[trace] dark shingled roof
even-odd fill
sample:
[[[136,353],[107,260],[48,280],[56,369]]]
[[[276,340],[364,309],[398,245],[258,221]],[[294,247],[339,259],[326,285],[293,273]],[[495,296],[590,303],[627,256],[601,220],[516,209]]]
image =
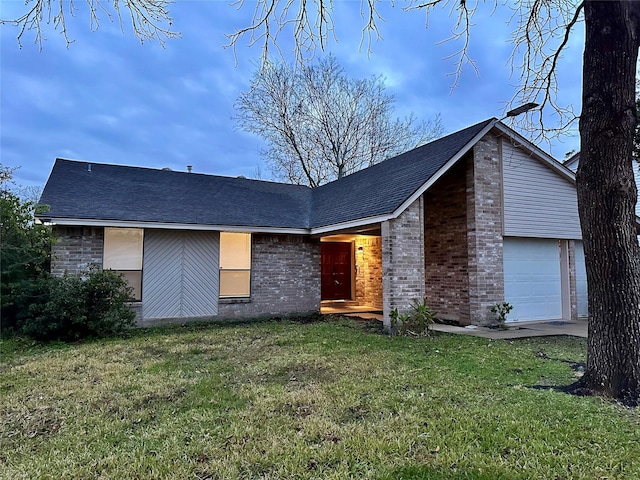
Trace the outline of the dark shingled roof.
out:
[[[308,228],[310,213],[310,188],[301,186],[245,179],[144,168],[110,165],[57,159],[45,188],[40,202],[51,206],[45,217],[213,225],[232,225],[252,227]]]
[[[364,218],[392,213],[490,123],[494,120],[490,119],[439,139],[320,187],[314,190],[311,225],[316,228]]]
[[[57,159],[47,182],[40,202],[50,205],[50,210],[40,217],[78,219],[252,227],[309,229],[392,213],[477,135],[494,120],[490,119],[313,190],[303,186],[227,177]]]

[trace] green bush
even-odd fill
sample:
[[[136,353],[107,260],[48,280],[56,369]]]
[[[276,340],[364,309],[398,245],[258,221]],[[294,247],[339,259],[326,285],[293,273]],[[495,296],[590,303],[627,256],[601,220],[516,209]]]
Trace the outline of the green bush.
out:
[[[135,313],[126,305],[131,297],[131,290],[120,274],[109,270],[92,270],[83,276],[50,277],[38,283],[33,292],[35,301],[28,307],[28,315],[20,323],[22,333],[38,340],[58,340],[67,341],[93,337],[104,337],[120,335],[134,325]]]
[[[415,298],[409,311],[404,313],[399,313],[397,307],[392,311],[390,316],[393,333],[397,333],[401,335],[426,336],[430,335],[436,313],[427,306],[426,299],[420,301]]]
[[[506,318],[513,308],[513,305],[505,301],[494,304],[490,309],[490,311],[495,314],[495,319],[499,328],[506,329]]]
[[[13,168],[4,167],[0,163],[0,287],[1,307],[0,311],[1,321],[0,326],[3,335],[19,330],[19,325],[28,310],[33,295],[37,296],[43,279],[48,276],[50,265],[50,249],[52,238],[50,227],[34,222],[35,213],[44,211],[47,207],[21,198],[19,194],[11,190]]]

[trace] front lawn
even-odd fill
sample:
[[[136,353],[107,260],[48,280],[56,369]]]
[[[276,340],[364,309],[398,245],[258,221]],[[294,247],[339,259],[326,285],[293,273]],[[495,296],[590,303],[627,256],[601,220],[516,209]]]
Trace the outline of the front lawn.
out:
[[[70,345],[36,346],[20,340],[3,340],[0,370],[0,478],[15,479],[135,479],[273,479],[296,478],[339,479],[640,479],[640,425],[638,412],[598,398],[579,398],[556,392],[545,387],[570,383],[579,375],[575,364],[584,361],[586,340],[560,337],[502,341],[438,334],[430,339],[387,338],[375,324],[330,317],[326,322],[302,323],[287,321],[234,325],[199,325],[135,331],[130,338]]]

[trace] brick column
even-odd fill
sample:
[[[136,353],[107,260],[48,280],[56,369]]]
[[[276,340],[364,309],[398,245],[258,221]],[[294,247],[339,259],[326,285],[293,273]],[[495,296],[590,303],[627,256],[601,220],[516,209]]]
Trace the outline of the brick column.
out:
[[[425,293],[424,231],[423,197],[422,196],[413,203],[397,218],[383,222],[381,226],[382,234],[383,306],[383,319],[385,331],[389,331],[391,326],[390,319],[390,313],[395,307],[402,313],[408,310],[414,299],[423,300]]]
[[[473,159],[467,164],[467,199],[468,245],[469,303],[469,316],[471,323],[485,324],[493,321],[493,315],[490,311],[491,306],[498,302],[505,301],[504,294],[503,244],[502,177],[500,148],[498,138],[487,135],[474,146]]]

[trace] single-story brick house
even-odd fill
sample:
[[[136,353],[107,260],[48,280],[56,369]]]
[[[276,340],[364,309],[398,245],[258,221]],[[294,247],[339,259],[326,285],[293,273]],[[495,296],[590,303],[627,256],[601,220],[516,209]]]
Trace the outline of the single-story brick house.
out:
[[[40,200],[51,209],[39,219],[52,224],[57,241],[53,247],[52,273],[78,273],[92,264],[121,271],[134,289],[139,325],[200,319],[249,317],[318,312],[324,302],[346,300],[382,311],[387,328],[393,308],[405,311],[414,299],[424,298],[440,317],[466,324],[481,324],[493,318],[489,307],[504,300],[514,305],[510,320],[572,319],[586,312],[586,285],[577,273],[584,271],[574,173],[496,119],[489,119],[316,189],[266,181],[57,159]]]

